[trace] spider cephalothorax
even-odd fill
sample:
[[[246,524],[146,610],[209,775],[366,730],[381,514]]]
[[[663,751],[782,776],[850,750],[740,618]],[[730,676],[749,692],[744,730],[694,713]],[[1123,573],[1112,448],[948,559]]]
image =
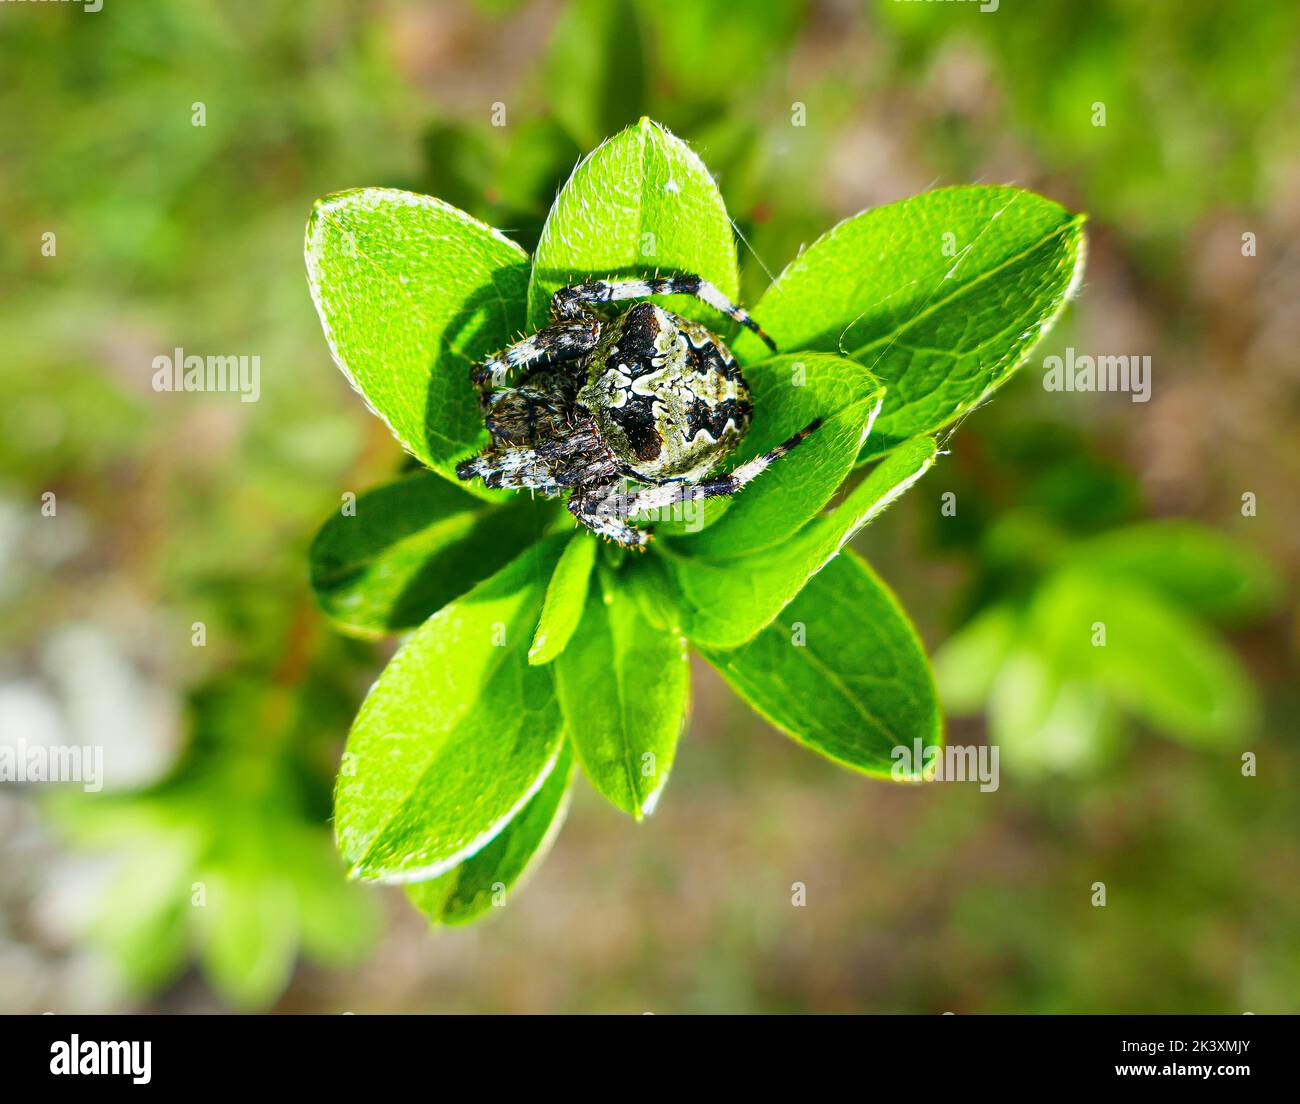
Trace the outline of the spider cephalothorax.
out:
[[[628,523],[629,516],[694,499],[734,494],[816,428],[817,420],[774,449],[724,475],[708,476],[735,448],[749,427],[752,411],[748,387],[730,350],[705,327],[643,301],[610,321],[592,310],[594,304],[673,293],[694,295],[775,346],[745,311],[733,305],[713,286],[693,275],[639,280],[598,281],[562,288],[551,299],[552,324],[485,360],[472,374],[492,442],[484,453],[458,466],[460,479],[482,478],[489,487],[529,488],[549,496],[570,491],[568,507],[575,517],[594,531],[625,546],[643,548],[649,534]],[[517,385],[508,386],[512,371],[523,373]],[[629,492],[627,481],[645,485]]]

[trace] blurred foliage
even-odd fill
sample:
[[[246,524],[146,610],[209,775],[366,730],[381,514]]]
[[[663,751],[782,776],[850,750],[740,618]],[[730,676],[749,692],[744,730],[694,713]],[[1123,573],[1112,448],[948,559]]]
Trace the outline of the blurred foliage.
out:
[[[1289,122],[1295,108],[1300,8],[1259,0],[1226,6],[1206,0],[1179,4],[1176,11],[1128,0],[1035,0],[1032,12],[981,12],[972,4],[955,21],[934,19],[923,4],[873,0],[870,9],[899,35],[896,46],[902,72],[913,74],[942,55],[979,48],[996,93],[1006,97],[1007,115],[973,103],[967,121],[940,114],[932,120],[925,141],[940,165],[951,160],[953,151],[995,143],[1009,116],[1023,141],[1059,176],[1090,197],[1089,210],[1137,237],[1166,248],[1210,205],[1251,206],[1276,202],[1287,183],[1274,169],[1300,153],[1300,136]]]
[[[1054,341],[1115,341],[1107,311],[1135,312],[1169,367],[1142,419],[1102,397],[1044,406],[1030,378],[1010,387],[962,432],[932,478],[957,493],[958,514],[911,495],[871,531],[871,557],[937,641],[1001,634],[1071,581],[1078,556],[1121,555],[1151,617],[1235,658],[1260,687],[1259,777],[1244,779],[1226,726],[1193,741],[1172,716],[1092,677],[1073,689],[1065,744],[1009,744],[996,798],[950,786],[905,791],[847,780],[713,704],[707,683],[682,746],[679,790],[631,861],[606,820],[577,802],[553,865],[562,887],[566,845],[585,871],[571,898],[540,888],[472,944],[418,934],[418,958],[389,960],[316,1008],[1295,1012],[1300,987],[1293,629],[1266,615],[1274,572],[1259,564],[1295,554],[1286,480],[1298,473],[1289,403],[1268,401],[1293,310],[1300,9],[1270,2],[0,5],[0,645],[5,675],[27,675],[44,640],[87,618],[118,625],[152,684],[187,702],[189,751],[164,779],[136,794],[59,797],[56,822],[124,864],[82,920],[141,992],[163,989],[162,1007],[193,1007],[166,990],[192,949],[226,997],[247,1007],[273,1001],[298,946],[320,961],[361,945],[369,926],[330,853],[325,791],[351,713],[378,661],[310,632],[297,670],[316,689],[275,681],[289,642],[298,639],[309,590],[301,566],[317,518],[401,462],[324,356],[301,276],[301,225],[312,198],[341,188],[383,183],[437,194],[508,232],[528,250],[586,140],[645,113],[687,138],[715,173],[742,238],[742,299],[750,302],[820,229],[932,183],[1012,179],[1093,216],[1094,259],[1073,332]],[[262,400],[152,393],[151,359],[177,347],[263,358]],[[1172,477],[1205,528],[1147,523],[1159,420],[1212,459]],[[1214,225],[1259,231],[1268,275],[1244,280],[1210,249]],[[1263,511],[1250,525],[1211,496],[1258,483]],[[1105,754],[1140,725],[1185,740]],[[232,879],[249,886],[248,906],[214,939]],[[1086,886],[1105,876],[1117,890],[1104,913],[1086,906]],[[784,886],[809,880],[817,907],[792,912]],[[1228,448],[1216,410],[1239,416],[1246,444]],[[1179,383],[1219,371],[1184,404],[1163,402]],[[0,921],[0,950],[31,928],[9,912]],[[39,495],[58,493],[58,523],[38,517]],[[953,739],[981,739],[981,723],[956,719]],[[181,913],[204,881],[210,912]],[[208,645],[188,646],[193,621],[205,621]],[[1205,310],[1206,284],[1225,299],[1222,313]],[[508,126],[491,126],[491,103],[507,104]],[[42,234],[57,234],[57,256],[42,255]],[[1093,103],[1106,104],[1106,127],[1092,126]]]
[[[168,780],[129,796],[61,796],[52,809],[57,822],[80,847],[112,852],[106,889],[84,919],[83,936],[109,954],[133,990],[144,995],[172,980],[194,953],[216,991],[234,1006],[255,1009],[275,1000],[287,984],[298,954],[335,967],[358,961],[378,932],[374,902],[342,880],[330,840],[319,828],[329,815],[329,779],[333,751],[319,736],[347,724],[352,695],[340,679],[357,661],[333,642],[314,657],[305,673],[282,665],[270,683],[260,669],[229,675],[192,693],[190,709],[191,748]]]
[[[704,0],[679,10],[645,0],[576,0],[565,6],[536,65],[524,73],[524,93],[502,127],[485,127],[481,121],[439,120],[429,125],[424,138],[425,168],[413,187],[444,199],[508,233],[531,253],[554,197],[582,152],[644,116],[651,116],[673,131],[687,134],[723,187],[737,230],[745,241],[755,237],[760,252],[772,245],[788,257],[825,227],[821,208],[808,205],[795,163],[778,170],[762,128],[779,86],[779,66],[773,65],[806,19],[804,0],[768,0],[748,8],[742,20],[725,0]],[[746,298],[755,299],[770,278],[751,256]],[[786,195],[804,200],[784,206],[780,225],[759,231],[778,200]]]
[[[0,497],[25,509],[48,488],[58,494],[58,518],[19,526],[4,548],[29,585],[6,593],[1,638],[18,666],[48,626],[121,616],[123,602],[157,604],[164,639],[151,643],[148,678],[186,688],[188,751],[163,779],[141,791],[57,798],[55,822],[86,848],[111,850],[115,871],[95,905],[74,922],[139,996],[171,983],[194,953],[218,992],[239,1007],[265,1007],[286,986],[298,952],[325,963],[354,960],[375,936],[375,904],[345,884],[326,825],[334,766],[371,654],[316,630],[301,563],[311,534],[305,519],[338,502],[334,488],[361,456],[361,430],[345,416],[345,394],[300,351],[317,327],[300,275],[301,196],[391,164],[391,122],[408,98],[384,61],[382,36],[346,4],[264,6],[119,8],[98,14],[5,12],[1,22],[0,209],[6,228],[0,260],[12,279],[0,324],[7,402],[0,418]],[[152,358],[174,351],[257,354],[263,370],[260,401],[242,405],[236,395],[184,396],[150,391]],[[40,251],[45,232],[56,234],[54,257]],[[190,898],[197,884],[205,886],[203,908]],[[201,100],[207,125],[191,125]],[[189,647],[200,622],[204,647]]]
[[[1258,732],[1259,705],[1248,675],[1228,646],[1209,631],[1203,620],[1240,625],[1273,613],[1281,599],[1282,583],[1272,563],[1248,546],[1195,523],[1173,520],[1120,524],[1137,511],[1138,493],[1127,474],[1092,454],[1083,443],[1047,426],[1028,423],[1000,438],[1001,454],[980,456],[979,482],[1001,488],[994,495],[958,478],[938,528],[945,528],[973,502],[976,520],[958,525],[948,544],[973,552],[977,569],[969,588],[974,614],[935,654],[935,668],[946,710],[959,715],[988,710],[991,741],[1001,745],[1010,769],[1073,771],[1098,768],[1128,735],[1122,717],[1131,716],[1171,738],[1214,749],[1241,751]]]

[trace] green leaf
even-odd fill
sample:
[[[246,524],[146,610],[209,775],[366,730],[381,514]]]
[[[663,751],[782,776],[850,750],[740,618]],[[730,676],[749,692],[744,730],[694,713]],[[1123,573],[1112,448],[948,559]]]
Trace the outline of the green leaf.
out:
[[[979,711],[987,700],[1003,663],[1017,636],[1020,618],[1009,603],[1001,603],[987,608],[950,636],[934,655],[933,667],[945,709],[950,713],[969,714]]]
[[[574,534],[565,547],[547,589],[540,618],[528,655],[529,664],[542,665],[550,662],[564,650],[582,618],[598,545],[591,533],[579,532]]]
[[[298,931],[293,886],[271,873],[243,863],[230,862],[199,872],[205,895],[205,907],[194,910],[201,933],[200,957],[208,978],[225,999],[241,1008],[262,1007],[278,996],[287,984],[297,953]]]
[[[485,846],[542,785],[558,759],[564,729],[549,669],[527,666],[525,652],[564,538],[556,535],[528,549],[508,566],[432,616],[400,649],[369,693],[352,728],[338,782],[335,809],[337,842],[353,876],[415,882],[437,876]]]
[[[190,897],[196,851],[192,835],[183,831],[168,835],[161,830],[136,840],[117,861],[102,896],[94,903],[88,937],[106,950],[129,985],[138,992],[149,992],[163,985],[183,964],[187,951],[187,923],[191,912]]]
[[[739,287],[733,232],[720,193],[704,165],[685,143],[651,120],[644,118],[601,145],[577,166],[555,201],[537,247],[528,295],[530,326],[535,329],[548,322],[550,297],[561,287],[594,278],[662,273],[694,273],[715,284],[723,294],[734,299]],[[692,297],[674,296],[657,299],[664,308],[720,329],[727,320]]]
[[[854,467],[864,439],[880,406],[883,390],[879,382],[856,362],[828,354],[802,353],[774,357],[744,369],[754,400],[754,421],[728,469],[770,450],[820,416],[824,423],[735,498],[723,518],[690,540],[692,553],[718,558],[744,555],[782,543],[822,509]]]
[[[718,497],[703,499],[693,499],[665,508],[652,508],[629,513],[629,519],[650,530],[656,539],[660,539],[692,536],[717,523],[737,501],[737,497]]]
[[[831,230],[791,262],[759,301],[753,313],[780,348],[839,352],[861,362],[884,381],[889,392],[863,457],[879,456],[907,438],[946,427],[1007,380],[1062,309],[1071,286],[1080,278],[1084,254],[1083,218],[1040,196],[1008,186],[943,188],[852,217]],[[734,342],[738,355],[755,356],[761,348],[752,334],[741,333]]]
[[[304,952],[319,962],[333,966],[353,965],[365,956],[381,929],[376,899],[357,885],[346,881],[336,853],[327,835],[314,823],[309,830],[297,825],[290,831],[283,831],[277,840],[277,854],[296,891],[301,942]]]
[[[227,1002],[243,1008],[261,1008],[275,1000],[289,981],[298,951],[334,965],[358,959],[378,930],[374,898],[344,881],[336,853],[315,814],[298,808],[297,798],[281,787],[269,792],[234,761],[205,754],[202,766],[191,761],[185,774],[140,793],[50,804],[54,818],[82,845],[117,852],[109,880],[86,912],[86,940],[106,953],[131,987],[145,994],[168,984],[196,951],[211,983]],[[198,745],[207,745],[211,733],[197,732]],[[238,789],[251,781],[257,794]],[[197,708],[206,713],[212,708],[212,699]],[[246,727],[247,710],[238,713]]]
[[[683,620],[673,573],[664,556],[651,554],[632,558],[623,564],[618,577],[620,585],[632,596],[646,621],[661,630],[683,635]]]
[[[446,478],[455,479],[454,465],[487,439],[468,374],[472,364],[504,346],[524,323],[523,307],[528,269],[526,253],[498,232],[438,199],[390,189],[371,188],[339,193],[317,201],[307,226],[306,257],[310,289],[335,360],[353,385],[409,452]]]
[[[750,639],[784,608],[804,586],[850,539],[906,490],[931,466],[937,452],[934,440],[921,437],[896,450],[875,466],[830,514],[812,521],[785,543],[750,556],[717,559],[673,553],[665,544],[663,558],[676,586],[682,629],[695,644],[720,650],[735,649]]]
[[[362,494],[357,500],[355,514],[335,514],[319,531],[310,549],[311,585],[320,607],[337,625],[359,635],[375,636],[417,626],[438,609],[496,571],[540,537],[554,512],[520,497],[499,507],[482,501],[434,473],[421,472]]]
[[[1006,656],[990,688],[988,710],[990,742],[1001,748],[1010,767],[1027,775],[1048,772],[1076,773],[1096,769],[1112,757],[1127,735],[1114,706],[1101,686],[1061,667],[1053,657],[1042,654],[1031,639],[1025,639]]]
[[[1074,546],[1069,560],[1094,572],[1154,588],[1188,612],[1239,623],[1260,615],[1275,607],[1283,586],[1274,566],[1254,549],[1195,523],[1178,520],[1159,520],[1112,531]]]
[[[815,576],[780,616],[743,647],[730,651],[702,648],[702,654],[717,668],[734,690],[768,720],[800,743],[836,762],[874,776],[889,777],[897,761],[910,779],[919,775],[926,747],[942,745],[942,724],[933,683],[922,645],[894,596],[864,561],[849,551],[834,560]],[[894,759],[894,748],[908,748],[909,758]],[[921,759],[915,758],[915,741],[921,741]]]
[[[507,890],[520,886],[550,848],[563,823],[569,801],[574,763],[571,750],[566,742],[556,766],[538,791],[495,838],[480,851],[440,877],[408,886],[406,892],[411,901],[434,923],[454,925],[468,923],[495,906],[505,907]]]
[[[579,761],[595,788],[616,806],[638,820],[652,812],[671,770],[689,696],[689,659],[684,638],[655,628],[644,619],[634,598],[605,578],[600,586],[592,587],[579,631],[555,662],[556,686]]]
[[[556,22],[544,64],[545,101],[585,150],[593,147],[608,135],[635,122],[644,107],[646,85],[640,22],[630,0],[571,0]]]
[[[1060,570],[1039,588],[1030,609],[1024,637],[1074,679],[1094,683],[1125,708],[1170,737],[1201,745],[1236,745],[1249,734],[1259,722],[1254,689],[1236,657],[1209,632],[1156,593],[1109,575],[1075,567]],[[1093,643],[1101,638],[1098,626],[1104,626],[1104,644]]]

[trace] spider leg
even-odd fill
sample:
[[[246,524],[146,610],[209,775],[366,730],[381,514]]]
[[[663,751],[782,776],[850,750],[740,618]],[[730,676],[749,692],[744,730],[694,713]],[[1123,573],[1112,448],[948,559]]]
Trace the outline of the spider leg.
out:
[[[699,499],[725,496],[737,493],[775,462],[788,453],[819,427],[822,421],[818,418],[779,445],[739,466],[732,472],[694,483],[665,484],[643,488],[622,496],[621,516],[628,517],[645,511],[669,507],[681,502]]]
[[[735,305],[712,284],[695,275],[684,274],[647,279],[622,279],[598,280],[562,288],[553,295],[551,303],[551,316],[559,322],[585,317],[587,305],[667,294],[683,294],[692,295],[755,333],[773,352],[777,351],[775,344],[744,309]]]
[[[489,357],[471,370],[471,381],[479,391],[481,403],[485,401],[492,390],[506,386],[514,369],[575,362],[594,349],[599,338],[601,321],[593,316],[575,315],[553,324]]]
[[[582,524],[600,536],[626,547],[644,550],[650,537],[648,533],[633,526],[625,520],[626,512],[621,509],[621,504],[628,496],[610,486],[588,490],[580,487],[570,496],[567,507],[571,514]]]
[[[479,477],[489,488],[532,489],[546,495],[556,495],[563,489],[554,476],[552,459],[535,449],[526,447],[507,447],[497,450],[489,450],[458,465],[456,470],[458,478],[468,481]]]

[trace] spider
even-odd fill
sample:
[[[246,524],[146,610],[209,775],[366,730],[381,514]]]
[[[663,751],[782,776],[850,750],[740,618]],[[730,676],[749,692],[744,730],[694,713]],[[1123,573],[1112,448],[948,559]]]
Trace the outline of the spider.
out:
[[[643,550],[650,534],[628,523],[629,516],[693,500],[735,494],[815,430],[822,419],[817,419],[779,445],[726,474],[708,475],[734,450],[749,428],[752,411],[749,389],[731,352],[708,328],[642,301],[610,321],[595,311],[594,305],[667,294],[690,294],[757,334],[775,352],[777,347],[749,315],[696,275],[680,275],[647,279],[598,280],[562,288],[551,297],[551,323],[475,366],[471,375],[490,436],[489,448],[456,467],[461,480],[480,478],[488,488],[530,488],[548,497],[570,492],[567,508],[580,523],[619,545]],[[515,370],[525,373],[516,386],[506,386]],[[627,491],[626,480],[644,485]]]

